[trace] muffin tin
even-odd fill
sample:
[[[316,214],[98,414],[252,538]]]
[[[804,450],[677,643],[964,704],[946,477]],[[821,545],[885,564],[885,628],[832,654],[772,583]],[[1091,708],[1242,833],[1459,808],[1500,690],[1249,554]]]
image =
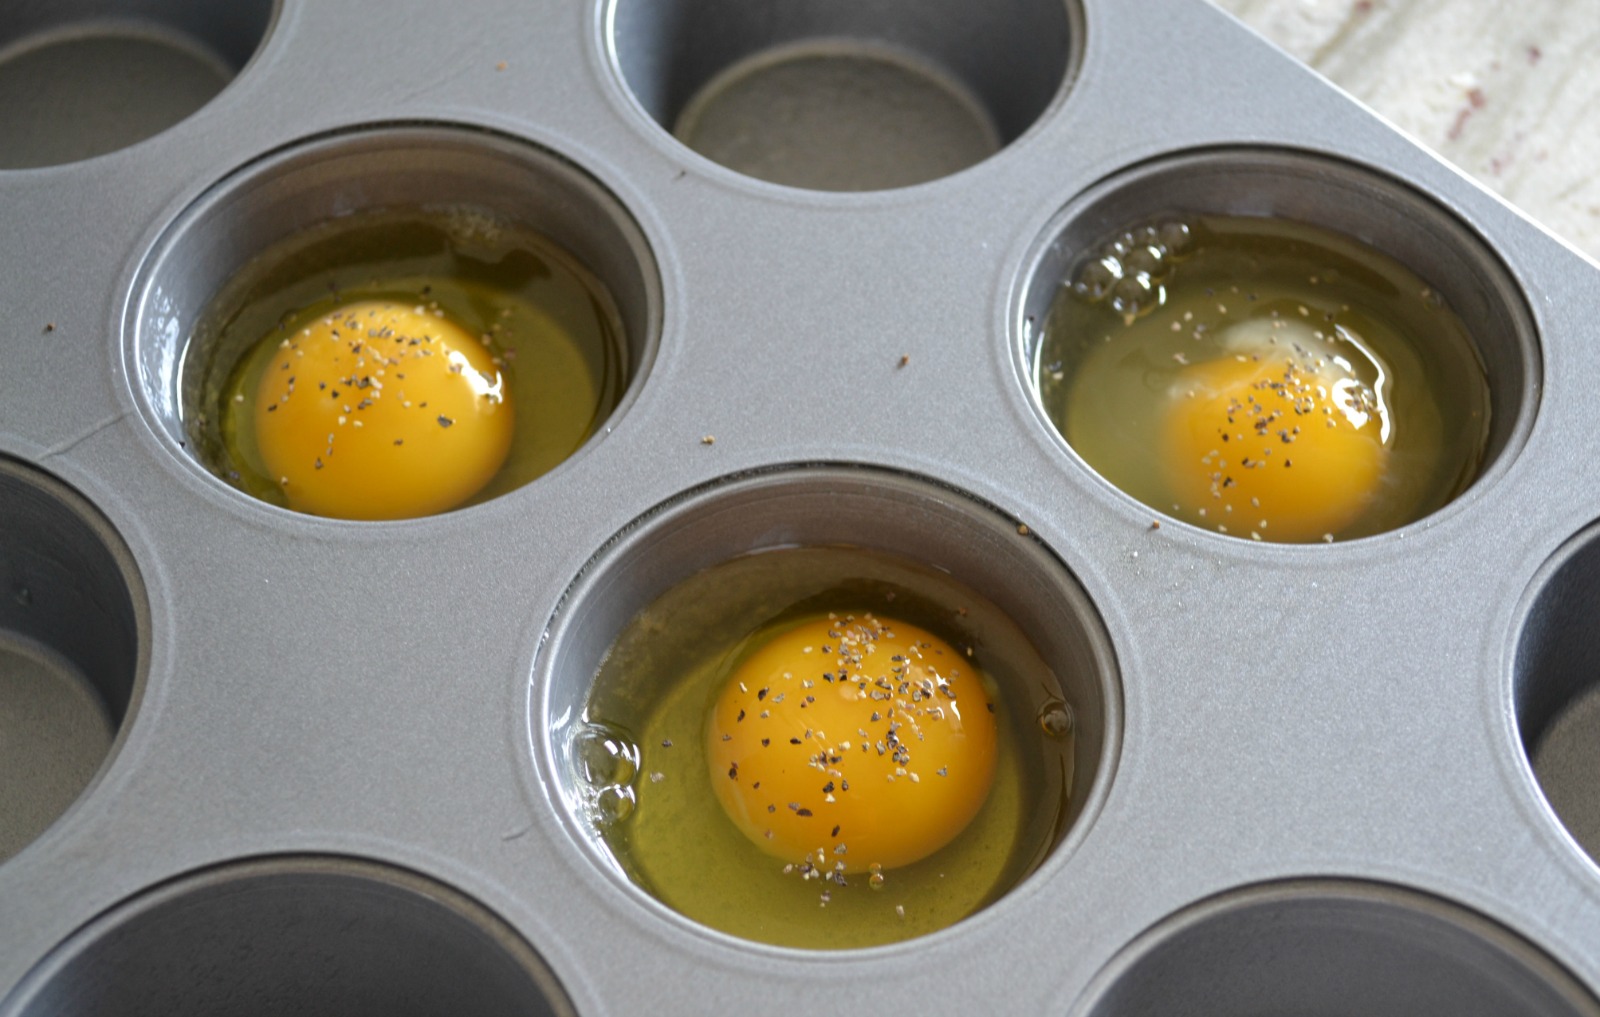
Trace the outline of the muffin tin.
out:
[[[0,377],[0,851],[0,1015],[171,1013],[762,1013],[873,1012],[1063,1014],[1600,1015],[1599,710],[1592,618],[1600,606],[1600,473],[1593,469],[1600,288],[1595,265],[1198,0],[866,3],[837,0],[475,0],[463,6],[250,0],[235,4],[79,1],[13,10],[0,27],[0,94],[30,116],[0,135],[0,254],[8,267]],[[1041,867],[991,906],[941,932],[869,950],[798,951],[751,944],[687,922],[623,879],[577,812],[559,733],[610,640],[640,605],[695,570],[759,548],[795,543],[858,544],[946,571],[1009,612],[1055,668],[1078,718],[1073,824]],[[1407,260],[1473,322],[1494,398],[1490,455],[1476,483],[1440,512],[1393,532],[1329,546],[1258,545],[1165,520],[1097,478],[1046,422],[1027,384],[1036,324],[1077,245],[1175,197],[1214,211],[1313,216]],[[606,282],[630,331],[633,383],[621,406],[579,453],[537,481],[471,508],[411,522],[355,523],[304,517],[250,500],[194,460],[179,419],[188,328],[219,283],[263,246],[300,225],[380,203],[470,200],[536,219]],[[754,178],[695,152],[669,133],[693,101],[703,128],[720,95],[769,96],[747,82],[793,56],[863,60],[934,102],[916,116],[972,118],[994,153],[952,169],[933,132],[886,132],[881,109],[788,139],[827,176],[801,188]],[[924,182],[850,178],[850,146],[865,137]],[[199,65],[214,81],[178,100],[163,90]],[[734,103],[732,136],[761,124]],[[117,60],[144,61],[135,88]]]

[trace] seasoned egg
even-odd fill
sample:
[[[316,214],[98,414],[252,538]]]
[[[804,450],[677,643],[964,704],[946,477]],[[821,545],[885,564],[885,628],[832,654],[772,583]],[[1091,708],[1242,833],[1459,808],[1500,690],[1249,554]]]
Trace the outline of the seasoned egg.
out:
[[[796,625],[762,644],[731,676],[712,708],[706,732],[710,779],[723,808],[742,832],[766,853],[806,866],[850,873],[901,867],[924,858],[950,842],[975,817],[994,781],[997,731],[991,705],[974,668],[939,636],[904,622],[865,614],[827,617]]]
[[[796,547],[740,556],[683,579],[641,611],[607,649],[584,708],[560,721],[578,811],[594,827],[610,860],[635,884],[677,912],[711,928],[765,943],[830,950],[878,945],[936,932],[990,904],[1037,866],[1069,824],[1078,750],[1073,709],[1060,697],[1060,680],[1006,613],[938,571],[854,547]]]
[[[277,478],[289,507],[306,513],[352,519],[391,519],[424,516],[457,507],[481,489],[504,463],[512,440],[514,415],[503,376],[486,346],[453,322],[425,307],[373,300],[343,305],[281,340],[254,393],[252,416],[259,455],[269,475]]]
[[[1435,290],[1395,260],[1355,240],[1309,224],[1256,217],[1196,216],[1138,225],[1087,251],[1051,306],[1032,363],[1041,406],[1075,451],[1100,475],[1155,510],[1232,537],[1291,543],[1324,542],[1376,534],[1408,523],[1448,502],[1472,480],[1486,450],[1489,413],[1488,386],[1468,330]]]
[[[1383,406],[1376,393],[1336,358],[1311,352],[1319,347],[1309,335],[1302,344],[1288,339],[1309,327],[1295,323],[1289,330],[1275,330],[1258,322],[1236,327],[1223,348],[1236,351],[1187,369],[1172,384],[1157,452],[1179,506],[1202,510],[1258,537],[1293,542],[1311,542],[1340,531],[1361,516],[1378,492],[1387,460]]]
[[[569,253],[530,226],[475,207],[445,206],[357,211],[294,233],[265,248],[224,284],[196,319],[184,357],[181,408],[187,448],[227,485],[273,505],[308,513],[356,519],[387,519],[422,516],[485,502],[520,488],[558,466],[591,439],[617,405],[631,378],[629,346],[618,307],[600,281]]]

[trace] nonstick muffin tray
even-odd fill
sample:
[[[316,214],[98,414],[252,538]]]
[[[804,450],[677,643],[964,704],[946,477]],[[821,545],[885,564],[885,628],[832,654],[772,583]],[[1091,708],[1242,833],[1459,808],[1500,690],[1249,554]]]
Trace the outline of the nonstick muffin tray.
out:
[[[137,7],[15,4],[0,19],[0,70],[36,116],[0,140],[0,256],[6,264],[0,354],[0,787],[0,1014],[399,1013],[855,1013],[1469,1015],[1600,1015],[1600,663],[1590,641],[1600,603],[1600,473],[1594,467],[1600,278],[1592,264],[1204,3],[1184,1],[476,0],[462,4],[148,0]],[[855,544],[944,571],[1011,615],[1057,673],[1078,725],[1071,824],[1043,864],[987,908],[943,931],[872,950],[809,951],[752,944],[684,920],[619,875],[576,810],[561,737],[610,641],[645,603],[695,571],[759,548]],[[1477,480],[1447,507],[1399,530],[1329,546],[1256,544],[1170,521],[1099,480],[1046,421],[1027,384],[1038,323],[1079,248],[1131,220],[1173,208],[1305,218],[1369,240],[1433,282],[1474,329],[1494,400],[1487,459]],[[627,331],[633,381],[621,405],[579,453],[532,483],[472,507],[411,522],[357,523],[302,516],[250,499],[196,462],[179,416],[188,333],[210,294],[262,247],[306,224],[375,205],[471,202],[537,222],[606,281]],[[881,56],[887,46],[919,74],[942,75],[996,153],[952,170],[932,133],[837,122],[924,183],[851,192],[842,141],[817,133],[814,188],[771,184],[694,153],[668,130],[699,87],[775,46]],[[95,59],[53,78],[43,43],[86,36],[111,39],[125,60],[204,65],[225,88],[167,129],[104,151],[105,128],[185,101]],[[99,120],[81,115],[65,78],[90,91]]]

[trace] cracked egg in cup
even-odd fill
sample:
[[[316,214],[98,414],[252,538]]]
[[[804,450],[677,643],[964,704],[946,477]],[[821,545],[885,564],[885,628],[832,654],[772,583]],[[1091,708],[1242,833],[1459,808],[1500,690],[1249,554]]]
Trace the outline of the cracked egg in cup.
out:
[[[263,253],[220,295],[199,328],[213,356],[195,424],[203,451],[230,483],[266,501],[308,514],[362,520],[415,518],[445,512],[501,493],[549,470],[581,446],[616,405],[626,381],[618,318],[597,281],[567,253],[536,233],[473,209],[373,213],[311,229]]]
[[[140,268],[130,306],[131,364],[157,431],[204,471],[256,499],[303,514],[354,520],[406,519],[445,513],[509,493],[550,471],[584,447],[618,413],[653,354],[661,313],[660,279],[648,242],[619,200],[577,165],[537,146],[482,130],[415,124],[380,125],[309,139],[241,168],[206,191],[166,229]]]
[[[1058,214],[1038,246],[1018,317],[1020,368],[1042,414],[1087,467],[1151,509],[1212,533],[1284,545],[1332,543],[1399,530],[1447,507],[1481,479],[1525,430],[1538,379],[1534,332],[1522,300],[1493,253],[1449,215],[1422,196],[1356,166],[1299,153],[1239,149],[1181,155],[1136,168],[1091,189]]]
[[[826,501],[831,515],[766,527],[764,510],[789,512],[778,505],[724,512],[691,502],[688,523],[650,522],[586,577],[557,620],[550,664],[552,739],[578,832],[610,870],[699,925],[758,942],[826,951],[879,945],[934,933],[997,901],[1043,863],[1087,809],[1105,750],[1109,653],[1087,604],[1055,563],[1018,530],[959,516],[944,526],[921,513],[902,513],[850,488],[863,482],[856,471],[815,469],[745,481],[720,500],[740,504],[772,484],[800,488],[781,502]],[[739,541],[746,529],[760,544],[729,557],[682,554],[692,543]],[[884,530],[858,543],[814,543],[803,536],[811,531]],[[779,531],[798,539],[768,544]]]

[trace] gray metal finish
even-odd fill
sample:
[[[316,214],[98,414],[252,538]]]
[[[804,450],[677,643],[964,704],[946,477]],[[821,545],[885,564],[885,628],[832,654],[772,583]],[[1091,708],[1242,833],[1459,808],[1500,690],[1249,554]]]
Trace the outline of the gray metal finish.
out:
[[[473,903],[439,884],[372,865],[348,861],[289,857],[244,862],[161,885],[86,927],[51,955],[16,992],[12,1007],[31,1017],[93,1013],[196,1015],[245,1012],[431,1015],[448,1012],[564,1017],[572,1013],[547,970],[522,940]]]
[[[84,161],[1,171],[0,557],[56,531],[93,598],[130,603],[137,673],[104,766],[60,818],[0,866],[0,1015],[136,1013],[174,987],[143,974],[120,999],[76,987],[113,964],[153,968],[212,936],[261,929],[232,986],[243,991],[302,972],[281,929],[309,898],[317,943],[341,920],[364,920],[389,960],[343,959],[366,994],[311,1013],[386,1006],[388,985],[451,980],[416,944],[429,935],[505,980],[461,996],[483,1013],[570,1009],[582,1015],[863,1012],[1078,1014],[1362,1013],[1373,998],[1411,1001],[1406,1013],[1467,1013],[1600,1014],[1600,871],[1550,805],[1593,812],[1596,792],[1583,767],[1529,763],[1597,686],[1587,650],[1600,487],[1591,380],[1600,376],[1600,277],[1595,266],[1207,5],[1191,0],[984,4],[1032,26],[1018,37],[970,29],[971,0],[792,5],[821,12],[804,33],[894,46],[945,70],[987,109],[1004,147],[971,167],[915,187],[841,194],[784,187],[729,171],[673,139],[666,123],[692,87],[751,51],[748,33],[719,55],[642,17],[740,6],[633,0],[476,0],[460,5],[283,0],[255,22],[261,45],[213,100],[160,134]],[[1115,662],[1074,705],[1099,739],[1081,816],[1047,863],[994,906],[944,932],[888,948],[821,954],[750,945],[681,920],[606,869],[568,810],[549,726],[582,689],[562,647],[583,667],[629,604],[688,567],[787,539],[785,534],[931,551],[997,603],[1033,603],[1040,644],[1049,625],[1032,583],[1070,616],[1061,645]],[[1446,509],[1399,531],[1334,546],[1265,546],[1163,521],[1095,476],[1041,418],[1025,385],[1026,313],[1065,207],[1133,166],[1201,150],[1249,164],[1316,166],[1279,195],[1357,179],[1372,199],[1294,198],[1324,215],[1351,210],[1380,246],[1418,251],[1442,287],[1489,292],[1473,322],[1497,400],[1493,457],[1480,480]],[[482,505],[429,519],[368,525],[299,516],[249,500],[194,463],[170,405],[184,333],[209,287],[257,246],[371,177],[394,195],[485,186],[530,213],[581,208],[563,227],[643,328],[631,395],[586,448],[532,485]],[[691,524],[684,548],[654,547],[646,515],[744,495],[770,480],[772,527]],[[1321,984],[1372,983],[1308,1000],[1299,979],[1264,975],[1265,999],[1234,994],[1211,979],[1254,979],[1267,949]],[[207,38],[174,3],[148,5],[166,28]],[[1016,542],[978,561],[950,533]],[[16,507],[38,502],[65,521],[28,525]],[[853,508],[832,518],[820,493],[837,482]],[[595,608],[587,629],[571,626],[569,592]],[[630,576],[617,600],[579,577]],[[904,531],[868,519],[872,504],[892,505]],[[306,894],[305,868],[330,872],[324,895]],[[52,645],[7,612],[5,633]],[[526,197],[495,166],[538,181]],[[70,660],[87,636],[52,647]],[[338,153],[364,166],[340,179]],[[117,932],[155,930],[142,946]]]
[[[7,775],[0,785],[0,860],[19,852],[72,804],[104,762],[114,733],[127,717],[142,664],[141,638],[147,638],[147,612],[132,561],[103,519],[70,490],[37,471],[0,458],[0,578],[0,772]]]
[[[1592,1003],[1580,985],[1533,950],[1478,917],[1430,898],[1380,890],[1354,883],[1292,881],[1223,895],[1197,904],[1136,941],[1102,972],[1079,1013],[1101,1017],[1178,1012],[1219,1017],[1243,1013],[1365,1014],[1380,1017],[1433,1013],[1492,1017],[1508,1013],[1579,1014],[1592,1012]]]
[[[44,166],[100,155],[141,141],[186,118],[219,92],[249,59],[272,17],[272,0],[246,0],[226,5],[207,4],[198,0],[139,0],[111,5],[95,0],[22,0],[8,6],[0,37],[0,170]]]

